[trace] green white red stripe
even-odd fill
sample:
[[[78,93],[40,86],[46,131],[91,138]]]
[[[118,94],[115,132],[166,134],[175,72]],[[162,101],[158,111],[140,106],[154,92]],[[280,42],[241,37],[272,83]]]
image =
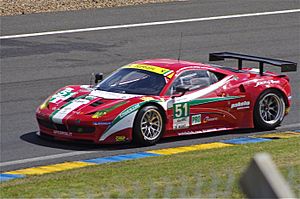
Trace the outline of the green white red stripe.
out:
[[[54,123],[63,124],[63,119],[69,114],[76,109],[82,106],[83,105],[87,104],[91,101],[87,99],[76,99],[66,104],[60,109],[55,110],[50,116],[50,118]]]

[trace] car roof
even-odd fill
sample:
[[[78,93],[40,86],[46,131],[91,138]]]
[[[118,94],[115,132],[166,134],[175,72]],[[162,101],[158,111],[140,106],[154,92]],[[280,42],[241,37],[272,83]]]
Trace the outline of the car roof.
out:
[[[176,73],[183,70],[192,68],[196,67],[204,70],[208,70],[221,73],[228,75],[246,72],[242,70],[238,70],[231,67],[213,64],[207,64],[196,62],[180,60],[179,61],[175,59],[149,59],[147,60],[142,60],[131,63],[134,64],[144,64],[161,67],[167,69],[172,70]]]
[[[208,68],[206,67],[212,67],[210,66],[205,64],[194,62],[179,60],[180,61],[173,59],[151,59],[147,60],[142,60],[134,62],[134,64],[144,64],[156,66],[161,67],[175,71],[176,71],[183,68],[191,66],[196,66]]]

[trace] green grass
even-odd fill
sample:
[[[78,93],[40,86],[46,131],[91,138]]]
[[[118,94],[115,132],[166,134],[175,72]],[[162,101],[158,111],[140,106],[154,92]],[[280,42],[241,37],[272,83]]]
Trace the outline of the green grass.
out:
[[[105,197],[133,197],[137,198],[146,197],[191,197],[195,196],[208,197],[228,197],[239,198],[244,196],[239,189],[238,184],[238,180],[241,173],[245,168],[254,154],[262,151],[270,153],[274,161],[285,177],[289,180],[294,191],[299,197],[300,175],[300,138],[280,139],[268,142],[254,144],[240,145],[233,147],[190,152],[167,156],[154,157],[137,160],[106,164],[39,176],[30,176],[23,179],[18,179],[1,183],[1,198],[31,198],[50,197],[85,198],[90,197],[94,198]]]

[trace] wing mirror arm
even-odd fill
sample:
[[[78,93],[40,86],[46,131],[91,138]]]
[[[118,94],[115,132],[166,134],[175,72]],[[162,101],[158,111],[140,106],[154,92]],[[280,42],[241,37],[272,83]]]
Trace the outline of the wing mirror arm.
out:
[[[180,93],[178,94],[172,95],[171,98],[174,99],[175,97],[179,97],[183,96],[186,92],[190,91],[191,87],[192,86],[179,86],[175,88],[176,93]]]
[[[95,80],[95,84],[99,83],[100,82],[103,80],[103,73],[96,73],[94,74]]]

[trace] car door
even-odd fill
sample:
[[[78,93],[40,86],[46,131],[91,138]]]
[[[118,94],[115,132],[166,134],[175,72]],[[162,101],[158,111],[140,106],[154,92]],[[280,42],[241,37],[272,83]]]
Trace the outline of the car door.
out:
[[[214,85],[218,82],[218,78],[214,80],[211,76],[210,71],[206,70],[198,69],[200,70],[191,70],[185,71],[178,75],[169,88],[167,92],[168,95],[174,96],[172,103],[169,110],[169,115],[171,115],[171,123],[169,126],[172,130],[176,130],[177,135],[194,134],[209,131],[209,129],[221,128],[222,124],[223,116],[225,111],[217,107],[223,106],[219,104],[226,98],[217,96],[215,89],[218,85]],[[176,93],[176,86],[186,86],[190,88],[190,91],[186,92],[183,96],[175,96],[180,93]]]

